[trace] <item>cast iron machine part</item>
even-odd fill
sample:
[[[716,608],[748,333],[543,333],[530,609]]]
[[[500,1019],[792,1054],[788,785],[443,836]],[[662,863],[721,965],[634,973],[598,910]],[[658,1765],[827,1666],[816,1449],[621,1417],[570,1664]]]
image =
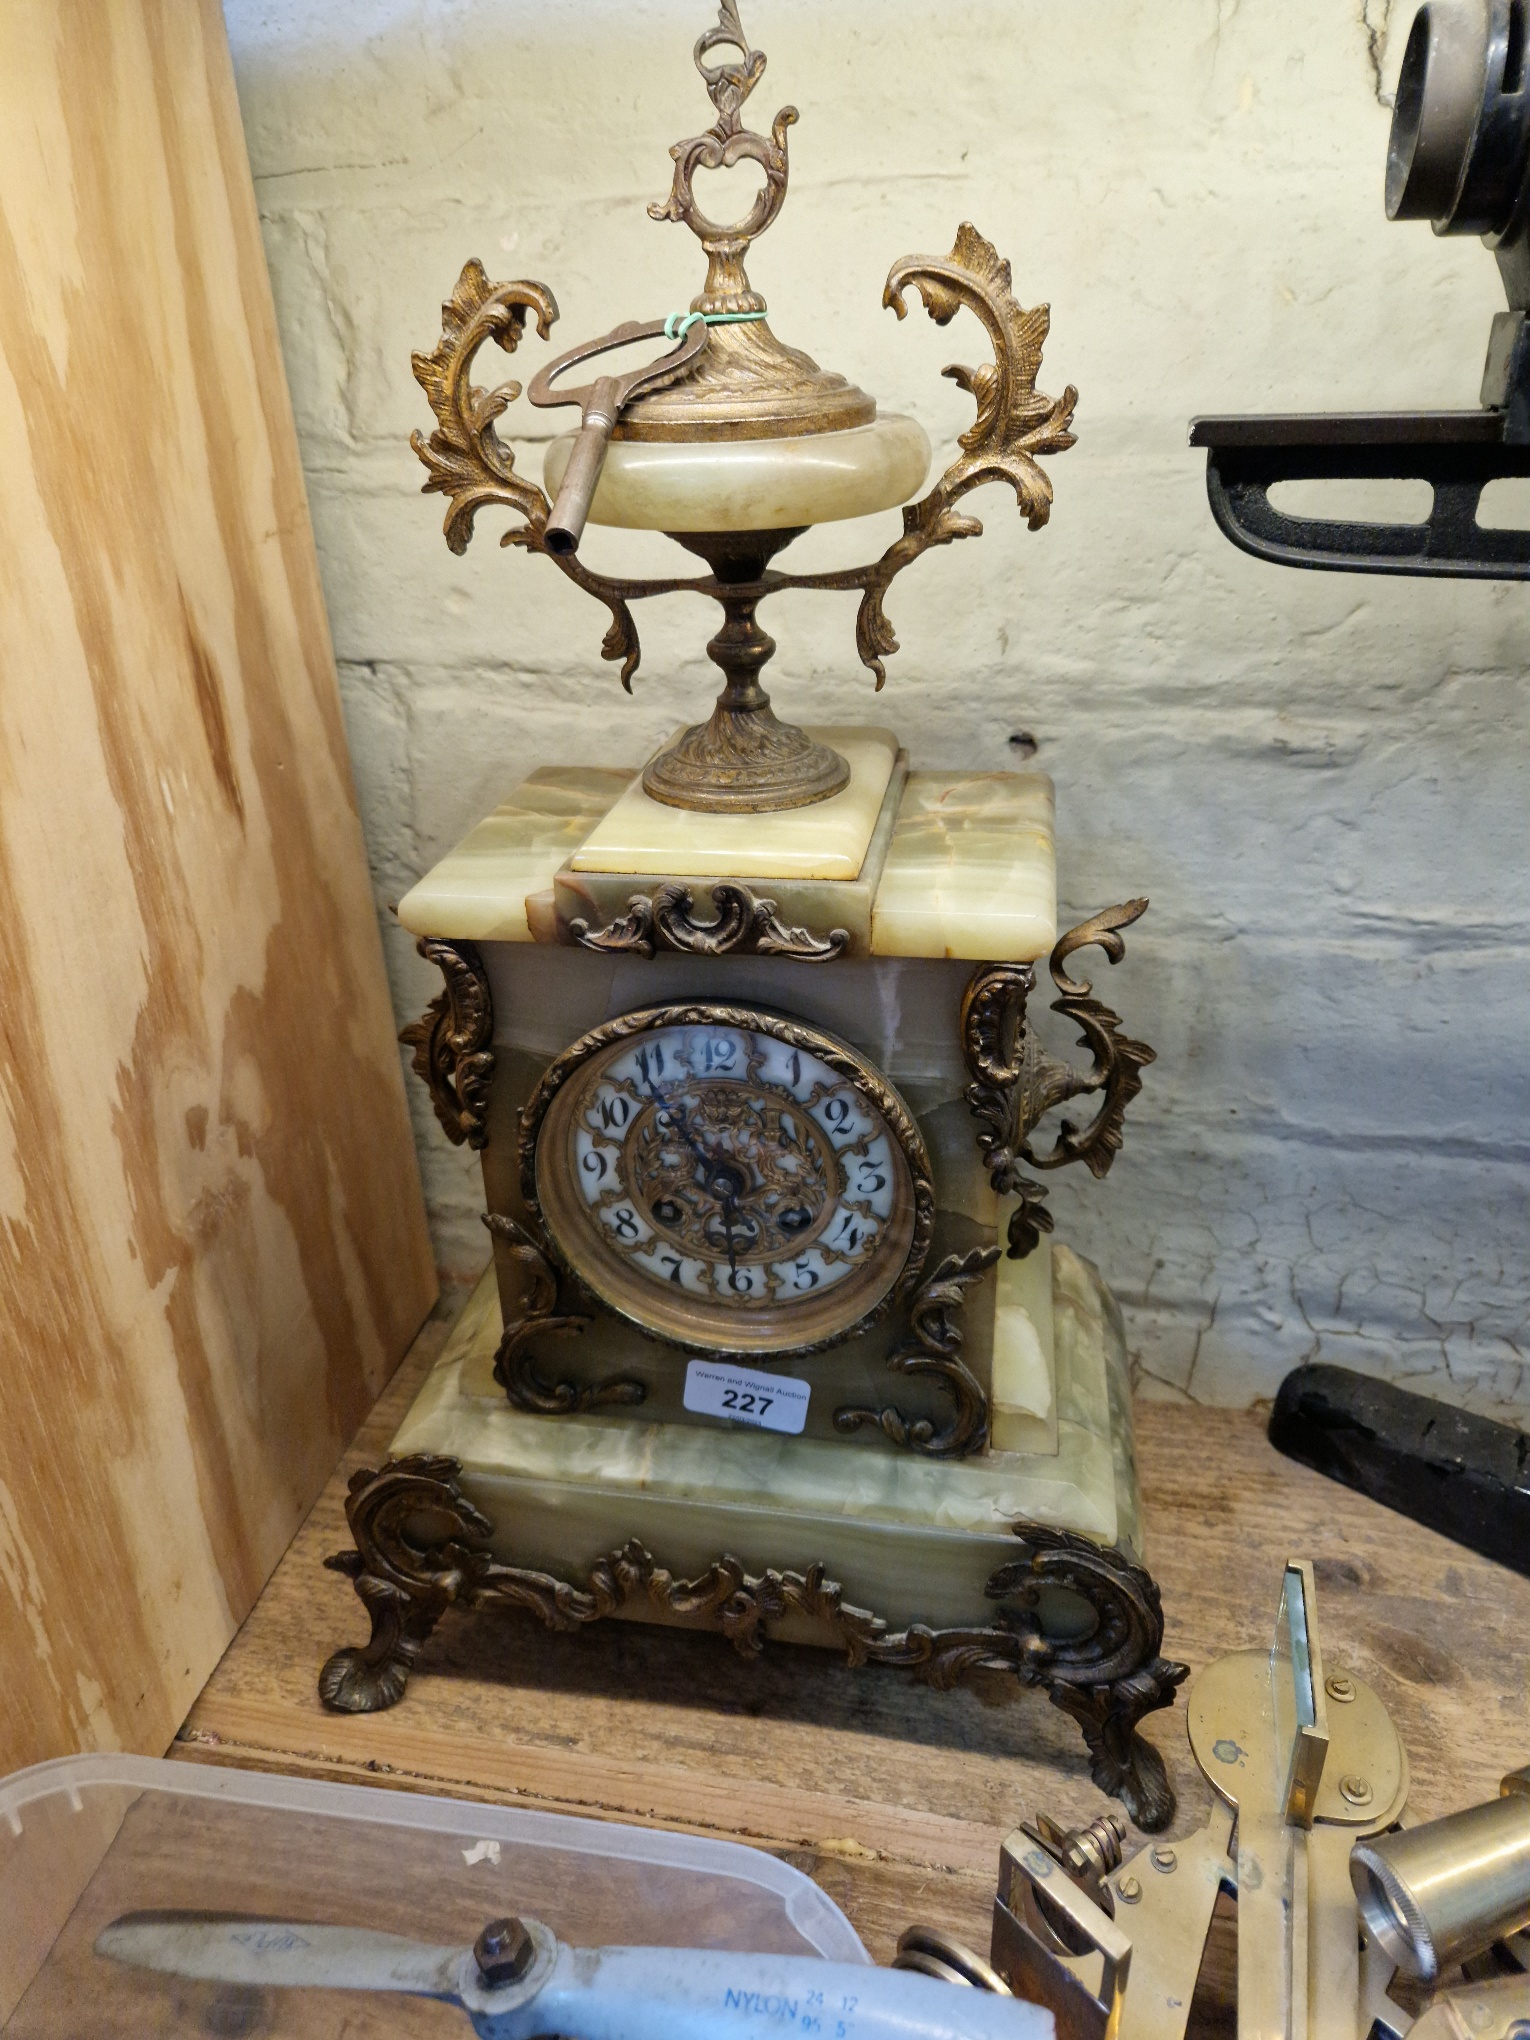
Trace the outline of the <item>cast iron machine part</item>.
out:
[[[1387,155],[1385,203],[1389,219],[1430,221],[1436,234],[1476,234],[1496,255],[1509,306],[1492,321],[1478,411],[1198,418],[1191,423],[1190,444],[1207,450],[1207,489],[1213,513],[1226,536],[1247,553],[1287,566],[1421,576],[1530,579],[1530,530],[1485,529],[1476,522],[1482,490],[1491,480],[1530,474],[1530,37],[1528,0],[1428,0],[1413,21],[1400,73]],[[1423,479],[1434,490],[1430,516],[1421,524],[1333,521],[1284,514],[1269,503],[1269,489],[1279,482],[1316,479]]]

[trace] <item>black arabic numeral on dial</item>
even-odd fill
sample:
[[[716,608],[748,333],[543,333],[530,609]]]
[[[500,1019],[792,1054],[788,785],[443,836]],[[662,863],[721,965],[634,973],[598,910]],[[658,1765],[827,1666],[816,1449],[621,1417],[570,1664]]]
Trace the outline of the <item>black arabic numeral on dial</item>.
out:
[[[611,1218],[612,1228],[623,1241],[636,1240],[639,1234],[639,1226],[635,1215],[627,1206],[621,1206],[612,1211]]]

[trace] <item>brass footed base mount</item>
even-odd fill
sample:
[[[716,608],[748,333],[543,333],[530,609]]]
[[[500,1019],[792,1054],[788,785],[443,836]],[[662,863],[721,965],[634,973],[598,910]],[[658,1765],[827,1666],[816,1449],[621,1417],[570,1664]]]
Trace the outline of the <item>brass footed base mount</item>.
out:
[[[1170,1824],[1176,1805],[1161,1756],[1138,1732],[1146,1714],[1170,1705],[1189,1668],[1159,1655],[1163,1628],[1159,1591],[1148,1573],[1126,1555],[1073,1532],[1015,1523],[1016,1558],[994,1570],[984,1589],[995,1610],[992,1624],[942,1630],[915,1623],[901,1630],[850,1602],[824,1565],[752,1574],[726,1553],[693,1580],[677,1578],[635,1537],[597,1560],[579,1583],[492,1556],[493,1525],[462,1491],[458,1460],[416,1454],[353,1474],[345,1508],[355,1546],[326,1560],[326,1566],[350,1578],[371,1619],[370,1640],[335,1651],[319,1674],[319,1697],[331,1710],[360,1713],[390,1708],[402,1699],[412,1670],[437,1623],[451,1606],[522,1608],[554,1632],[572,1633],[625,1609],[720,1632],[746,1661],[760,1657],[774,1622],[804,1617],[843,1649],[848,1665],[902,1667],[937,1689],[1008,1673],[1021,1687],[1038,1687],[1081,1727],[1098,1789],[1121,1798],[1139,1827],[1157,1833]],[[1038,1611],[1059,1588],[1085,1604],[1094,1618],[1083,1634],[1047,1635]]]
[[[767,588],[763,578],[769,560],[802,531],[801,527],[767,531],[669,535],[708,562],[726,621],[706,649],[726,679],[709,722],[692,726],[645,767],[642,784],[649,796],[670,806],[704,812],[765,812],[806,806],[838,793],[849,783],[849,766],[838,753],[776,717],[758,675],[777,647],[756,619],[756,606]]]

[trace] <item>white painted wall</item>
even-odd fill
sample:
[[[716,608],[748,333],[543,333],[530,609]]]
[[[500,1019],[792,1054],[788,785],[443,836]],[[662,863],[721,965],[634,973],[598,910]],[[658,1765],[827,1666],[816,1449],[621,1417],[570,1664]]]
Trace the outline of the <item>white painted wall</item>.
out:
[[[919,763],[1003,767],[1012,732],[1033,731],[1058,786],[1063,895],[1074,915],[1143,890],[1154,906],[1108,990],[1160,1054],[1109,1182],[1053,1180],[1068,1236],[1103,1263],[1125,1303],[1147,1388],[1225,1402],[1267,1395],[1296,1360],[1317,1356],[1393,1373],[1483,1408],[1530,1408],[1525,1360],[1530,851],[1525,822],[1530,595],[1519,588],[1287,573],[1244,558],[1215,532],[1184,425],[1196,410],[1473,405],[1498,279],[1488,254],[1382,217],[1383,80],[1397,64],[1411,6],[1363,0],[743,0],[746,25],[771,61],[750,112],[797,104],[789,204],[750,266],[779,330],[948,441],[972,413],[938,368],[985,357],[977,327],[897,323],[878,306],[887,265],[908,250],[943,252],[968,216],[1012,258],[1019,292],[1054,308],[1042,387],[1080,386],[1079,446],[1054,462],[1054,521],[1033,537],[996,491],[978,502],[988,536],[930,557],[897,585],[891,606],[903,643],[880,701],[855,662],[847,598],[790,596],[765,612],[781,649],[767,679],[793,717],[894,719]],[[688,52],[712,8],[697,0],[227,0],[229,23],[292,384],[380,903],[398,894],[531,767],[564,758],[627,762],[710,697],[703,614],[681,602],[645,606],[645,662],[631,703],[597,655],[604,615],[540,561],[498,552],[487,529],[463,561],[448,555],[406,436],[429,417],[408,369],[466,255],[554,287],[564,343],[688,302],[701,273],[692,237],[643,213],[668,187],[667,146],[711,117]],[[443,1142],[413,1086],[440,1254],[456,1266],[482,1260],[474,1164]],[[816,532],[797,550],[826,565],[884,544],[894,520]],[[399,1015],[417,1012],[434,979],[390,931]],[[596,558],[644,568],[670,549],[649,535],[597,535]]]

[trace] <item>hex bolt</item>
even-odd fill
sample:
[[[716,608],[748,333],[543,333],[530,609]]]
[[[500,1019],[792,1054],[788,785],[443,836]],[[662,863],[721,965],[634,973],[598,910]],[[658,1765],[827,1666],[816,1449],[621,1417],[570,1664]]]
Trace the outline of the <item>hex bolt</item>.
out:
[[[481,1931],[474,1945],[474,1956],[484,1983],[491,1988],[500,1988],[518,1981],[532,1964],[536,1951],[532,1937],[521,1920],[513,1916],[489,1922]]]
[[[1357,1774],[1345,1774],[1340,1781],[1340,1792],[1343,1798],[1352,1805],[1362,1806],[1370,1803],[1373,1797],[1373,1789],[1369,1780]]]
[[[1128,1876],[1120,1880],[1116,1888],[1120,1898],[1127,1904],[1136,1904],[1142,1897],[1142,1888],[1136,1876]]]
[[[1152,1849],[1151,1860],[1156,1869],[1164,1873],[1172,1872],[1177,1866],[1177,1854],[1172,1847],[1160,1845]]]
[[[1357,1695],[1354,1681],[1347,1675],[1336,1673],[1325,1679],[1325,1691],[1330,1698],[1339,1703],[1348,1703],[1353,1701]]]

